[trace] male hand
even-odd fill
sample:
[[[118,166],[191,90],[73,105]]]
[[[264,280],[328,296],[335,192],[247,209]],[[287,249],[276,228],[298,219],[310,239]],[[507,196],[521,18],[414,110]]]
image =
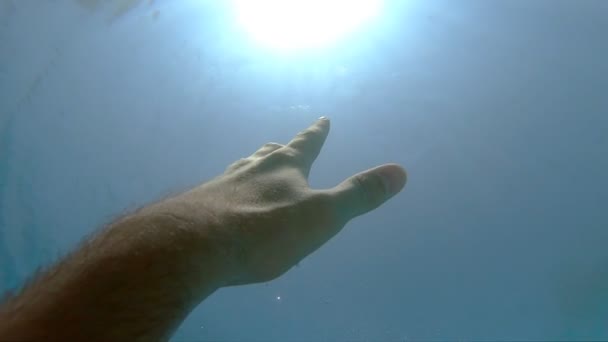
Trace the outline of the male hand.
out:
[[[376,208],[402,189],[406,181],[406,172],[397,165],[384,165],[352,176],[336,187],[325,190],[310,189],[307,180],[311,166],[321,149],[329,130],[329,120],[322,118],[286,145],[266,144],[252,155],[233,164],[220,176],[189,191],[141,209],[116,221],[81,244],[78,249],[39,275],[15,296],[0,304],[0,340],[58,340],[62,341],[99,340],[166,340],[195,306],[220,287],[267,281],[278,277],[341,230],[350,219]]]
[[[307,179],[312,165],[319,153],[329,132],[330,124],[329,119],[321,118],[286,145],[267,143],[249,157],[239,160],[228,167],[224,174],[202,185],[161,204],[170,208],[169,212],[188,222],[205,222],[206,236],[209,240],[207,244],[221,246],[221,264],[217,267],[223,267],[223,286],[269,281],[281,275],[340,231],[349,220],[376,208],[400,191],[406,183],[406,171],[396,164],[386,164],[354,175],[332,189],[318,190],[309,188]],[[209,226],[209,215],[214,223]]]

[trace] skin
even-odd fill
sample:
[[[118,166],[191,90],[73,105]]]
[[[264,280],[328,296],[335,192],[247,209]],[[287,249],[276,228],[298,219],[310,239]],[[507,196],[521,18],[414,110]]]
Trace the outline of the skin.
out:
[[[321,190],[309,188],[307,180],[311,166],[321,150],[330,128],[329,120],[321,118],[286,145],[270,143],[263,146],[251,156],[235,162],[220,176],[179,195],[157,202],[119,219],[87,239],[74,251],[50,268],[34,276],[17,295],[9,296],[0,307],[0,340],[167,340],[194,307],[221,287],[264,282],[277,278],[336,234],[353,218],[375,209],[402,189],[406,181],[406,171],[396,164],[387,164],[353,175],[334,188]]]

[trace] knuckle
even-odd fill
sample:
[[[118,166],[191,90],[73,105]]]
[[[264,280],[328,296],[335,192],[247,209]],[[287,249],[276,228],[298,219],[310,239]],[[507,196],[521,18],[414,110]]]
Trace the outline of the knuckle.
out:
[[[258,152],[265,153],[275,150],[281,147],[282,146],[277,143],[270,142],[263,145],[258,151]]]
[[[249,162],[250,160],[247,158],[240,158],[240,159],[234,162],[230,165],[227,167],[226,171],[228,172],[233,171],[243,166]]]
[[[283,145],[277,143],[271,142],[265,144],[256,151],[252,156],[254,158],[258,158],[263,157],[283,147]]]
[[[365,173],[357,175],[353,178],[357,191],[361,200],[363,204],[370,208],[373,208],[378,205],[381,201],[381,197],[384,191],[384,187],[381,177],[373,173]]]
[[[300,132],[296,137],[299,141],[301,143],[305,142],[314,138],[319,132],[319,130],[317,129],[307,129],[307,130]]]
[[[284,162],[289,162],[297,158],[299,154],[299,152],[295,149],[290,147],[286,147],[268,156],[274,159],[275,161]]]
[[[297,138],[302,139],[306,139],[311,135],[311,131],[309,130],[304,130],[306,131],[302,131],[297,134]]]

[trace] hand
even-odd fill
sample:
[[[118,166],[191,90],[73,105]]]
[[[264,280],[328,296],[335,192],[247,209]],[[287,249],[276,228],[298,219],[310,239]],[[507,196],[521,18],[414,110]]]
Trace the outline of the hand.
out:
[[[195,222],[201,217],[211,215],[215,223],[209,235],[212,243],[223,247],[222,266],[226,268],[223,285],[236,285],[268,281],[281,275],[340,231],[349,220],[376,208],[401,190],[406,182],[406,171],[396,164],[383,165],[352,176],[334,188],[326,190],[317,190],[309,188],[307,180],[312,164],[320,152],[330,128],[329,120],[322,118],[307,129],[301,132],[287,145],[269,143],[263,146],[251,156],[241,159],[228,167],[224,174],[171,200],[180,209],[170,211],[186,220]]]
[[[88,239],[76,250],[29,282],[19,294],[0,304],[0,340],[54,340],[77,341],[93,338],[100,340],[166,340],[194,307],[220,287],[266,281],[276,278],[338,233],[349,220],[377,207],[402,189],[406,181],[406,172],[397,165],[384,165],[350,177],[335,188],[324,190],[310,190],[307,180],[311,165],[319,153],[329,131],[329,120],[321,119],[284,146],[272,143],[265,145],[251,156],[234,163],[220,176],[187,192],[143,208],[118,220]]]

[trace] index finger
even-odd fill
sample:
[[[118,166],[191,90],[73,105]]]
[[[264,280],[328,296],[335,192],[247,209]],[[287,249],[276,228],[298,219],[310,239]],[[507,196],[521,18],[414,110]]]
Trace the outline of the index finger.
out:
[[[304,171],[308,171],[319,154],[322,147],[326,139],[330,129],[330,124],[329,119],[325,117],[321,117],[312,125],[297,135],[287,146],[292,148],[297,151],[306,170]]]

